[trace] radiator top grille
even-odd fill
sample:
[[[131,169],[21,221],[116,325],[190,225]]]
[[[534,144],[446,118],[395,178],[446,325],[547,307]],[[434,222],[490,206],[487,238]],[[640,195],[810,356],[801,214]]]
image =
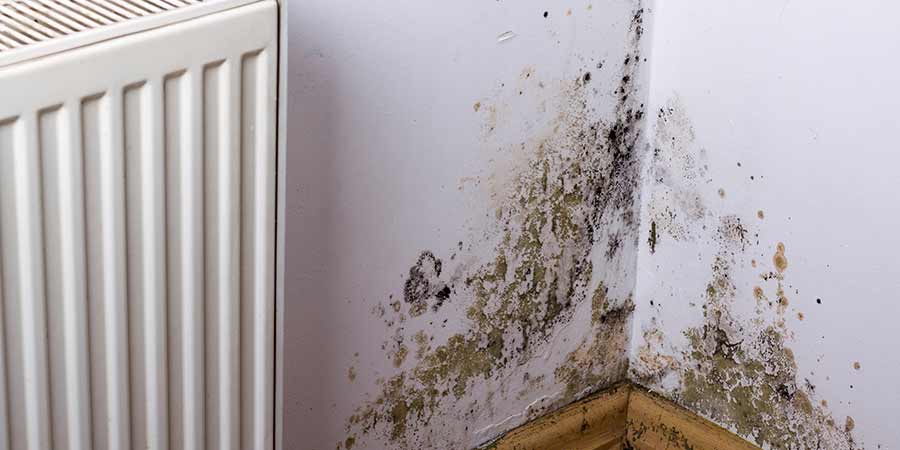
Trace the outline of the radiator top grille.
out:
[[[204,15],[255,1],[251,0],[0,0],[0,67],[62,51]]]

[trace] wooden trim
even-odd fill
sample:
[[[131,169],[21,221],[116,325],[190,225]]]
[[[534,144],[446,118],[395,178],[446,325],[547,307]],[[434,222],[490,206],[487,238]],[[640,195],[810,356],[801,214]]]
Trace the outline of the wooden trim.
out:
[[[723,450],[759,450],[759,448],[704,418],[644,388],[630,384],[621,384],[515,429],[483,449],[486,450]]]
[[[588,398],[570,405],[550,415],[537,419],[510,432],[492,444],[487,446],[485,450],[550,450],[554,449],[577,450],[603,450],[622,449],[626,430],[626,415],[628,404],[628,396],[631,389],[630,385],[619,385]]]
[[[757,450],[760,449],[734,434],[704,418],[658,395],[638,386],[634,386],[629,397],[627,416],[627,440],[633,450],[654,450],[658,449],[687,450]]]

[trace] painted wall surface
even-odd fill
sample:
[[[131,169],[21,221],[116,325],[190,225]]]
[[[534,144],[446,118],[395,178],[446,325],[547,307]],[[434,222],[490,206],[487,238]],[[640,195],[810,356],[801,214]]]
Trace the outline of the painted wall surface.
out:
[[[846,2],[802,0],[724,1],[705,0],[686,2],[663,2],[656,8],[648,122],[652,152],[647,165],[642,218],[631,377],[769,448],[900,449],[900,388],[900,354],[896,345],[900,273],[896,252],[900,247],[900,208],[894,192],[900,183],[896,137],[900,128],[897,54],[900,50],[896,24],[900,3],[885,1]]]
[[[378,2],[311,0],[290,6],[287,125],[284,317],[284,449],[466,448],[485,442],[528,419],[625,377],[638,231],[638,196],[645,95],[642,85],[645,14],[637,0],[540,2],[536,1]]]

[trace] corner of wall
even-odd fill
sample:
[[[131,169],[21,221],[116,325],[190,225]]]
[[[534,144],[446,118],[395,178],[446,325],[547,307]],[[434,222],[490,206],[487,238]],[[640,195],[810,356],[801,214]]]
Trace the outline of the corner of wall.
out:
[[[642,263],[647,255],[651,246],[655,245],[655,230],[651,230],[647,220],[646,202],[651,185],[648,179],[651,175],[649,171],[653,150],[653,135],[655,123],[653,118],[657,109],[653,89],[654,42],[658,37],[655,24],[660,4],[655,0],[642,0],[641,4],[645,11],[644,25],[645,29],[645,36],[641,43],[641,52],[647,60],[639,78],[640,91],[645,113],[641,126],[639,137],[640,161],[639,195],[637,201],[638,225],[634,243],[635,247],[634,262],[632,266],[634,309],[630,326],[630,336],[626,350],[629,362],[629,369],[624,378],[631,382],[636,382],[631,370],[637,355],[637,346],[639,334],[639,317],[645,305],[641,304],[641,280],[648,275],[642,268]]]

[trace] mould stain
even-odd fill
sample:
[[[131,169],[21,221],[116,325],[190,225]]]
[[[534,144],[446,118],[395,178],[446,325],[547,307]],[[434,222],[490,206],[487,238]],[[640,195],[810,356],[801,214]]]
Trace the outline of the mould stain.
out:
[[[408,348],[404,345],[401,344],[395,352],[393,356],[393,363],[394,367],[398,367],[402,366],[406,359],[408,352]]]
[[[421,330],[415,334],[413,338],[416,345],[415,355],[416,359],[421,360],[431,348],[429,344],[430,340],[426,333],[422,330]]]
[[[785,315],[789,307],[785,277],[789,266],[785,243],[777,242],[772,260],[772,270],[761,273],[762,285],[745,286],[741,271],[746,269],[749,250],[759,246],[758,236],[736,215],[713,213],[701,209],[693,199],[701,197],[702,185],[694,182],[697,176],[706,177],[705,172],[693,169],[703,153],[693,142],[693,129],[677,101],[673,101],[658,114],[653,167],[654,178],[648,212],[659,228],[677,240],[707,240],[715,251],[710,260],[710,275],[702,296],[702,318],[699,324],[683,330],[686,345],[670,351],[658,351],[668,341],[660,338],[654,326],[645,331],[631,370],[632,377],[638,382],[662,392],[687,408],[706,416],[765,448],[778,449],[855,449],[863,447],[854,440],[852,419],[839,426],[824,401],[815,399],[814,385],[800,376],[793,352],[787,344],[792,335],[786,328]],[[766,292],[774,281],[774,303]],[[749,265],[755,268],[766,265],[753,259]],[[676,144],[685,139],[692,142],[681,148]],[[676,379],[676,386],[660,381]],[[761,219],[765,216],[760,209],[755,216]],[[797,312],[798,321],[803,319],[802,313]]]
[[[562,405],[623,379],[627,369],[627,344],[633,305],[630,297],[611,299],[601,278],[597,283],[591,256],[597,246],[611,267],[619,266],[625,242],[635,247],[638,240],[637,211],[641,153],[639,137],[644,111],[636,93],[640,56],[639,39],[643,32],[643,9],[638,9],[631,18],[627,54],[613,98],[615,107],[611,114],[596,113],[594,104],[610,100],[587,70],[560,84],[560,107],[555,119],[546,125],[547,133],[534,133],[537,138],[515,145],[516,152],[531,155],[505,187],[500,206],[490,213],[497,231],[492,256],[486,258],[460,246],[458,255],[444,260],[429,249],[421,252],[403,279],[403,300],[411,319],[436,322],[447,304],[465,312],[466,323],[457,331],[434,342],[423,331],[412,336],[415,359],[408,360],[403,327],[396,328],[396,347],[387,354],[399,372],[380,382],[375,396],[358,407],[346,424],[346,434],[357,442],[387,442],[395,449],[458,448],[472,436],[440,433],[447,421],[470,421],[475,417],[493,414],[493,403],[507,394],[527,399],[528,392],[489,392],[486,401],[471,394],[473,388],[493,382],[503,387],[506,377],[517,376],[536,355],[547,352],[555,333],[572,323],[576,306],[589,302],[591,313],[582,338],[550,373],[565,391],[561,398],[527,411],[529,415]],[[495,105],[483,104],[474,109],[488,110],[484,128],[491,133],[499,125]],[[545,389],[546,377],[526,375],[526,389]],[[526,67],[523,78],[539,78],[534,70]],[[448,261],[467,261],[450,270]],[[518,87],[508,95],[519,96]],[[377,314],[391,314],[382,307]]]

